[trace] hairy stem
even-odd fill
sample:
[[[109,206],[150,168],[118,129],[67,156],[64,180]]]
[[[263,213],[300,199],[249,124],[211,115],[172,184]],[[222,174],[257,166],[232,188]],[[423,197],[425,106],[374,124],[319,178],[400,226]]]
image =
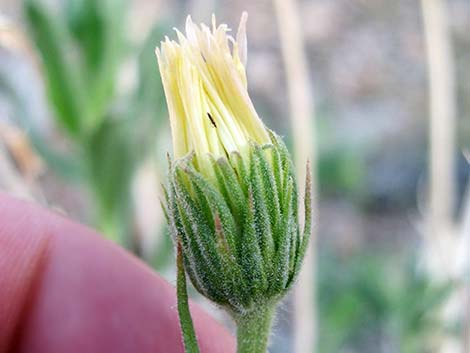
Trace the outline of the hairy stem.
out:
[[[198,353],[200,352],[191,316],[189,308],[188,297],[186,283],[186,276],[183,264],[183,258],[181,244],[178,242],[177,253],[177,304],[180,323],[185,351],[185,353]]]
[[[275,310],[275,306],[271,304],[269,305],[261,306],[255,310],[243,315],[241,315],[236,318],[237,326],[237,353],[266,353],[267,351],[269,337]]]

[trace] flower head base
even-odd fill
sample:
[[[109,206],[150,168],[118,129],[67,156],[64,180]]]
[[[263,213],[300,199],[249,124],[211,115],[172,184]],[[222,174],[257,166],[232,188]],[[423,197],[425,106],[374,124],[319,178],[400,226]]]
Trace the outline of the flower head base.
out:
[[[213,16],[211,29],[203,24],[196,26],[188,15],[186,23],[186,36],[177,30],[178,43],[167,38],[161,45],[161,50],[155,49],[158,61],[169,110],[175,158],[178,159],[193,151],[200,169],[206,169],[208,153],[218,157],[225,156],[235,151],[244,153],[250,141],[262,144],[270,143],[268,131],[258,116],[248,94],[245,68],[246,58],[246,38],[245,27],[247,15],[243,13],[236,39],[228,34],[229,28],[224,24],[217,26]]]
[[[196,289],[207,298],[224,307],[236,318],[247,314],[261,306],[275,303],[283,297],[294,282],[300,269],[307,247],[311,229],[311,191],[310,178],[306,180],[305,215],[305,225],[303,230],[298,223],[298,195],[292,162],[286,147],[280,138],[272,133],[270,145],[250,144],[247,157],[243,157],[237,152],[232,152],[229,156],[210,160],[216,178],[208,178],[194,167],[194,154],[171,164],[169,184],[165,192],[165,212],[174,241],[181,246],[185,269]]]

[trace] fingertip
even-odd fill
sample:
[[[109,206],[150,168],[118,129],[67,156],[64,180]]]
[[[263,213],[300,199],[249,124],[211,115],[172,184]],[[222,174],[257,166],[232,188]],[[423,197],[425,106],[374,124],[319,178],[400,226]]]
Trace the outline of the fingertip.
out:
[[[4,352],[13,344],[22,319],[34,288],[35,280],[40,276],[42,268],[46,260],[46,253],[50,238],[46,232],[41,231],[41,222],[31,215],[31,207],[25,202],[16,200],[0,192],[0,314],[0,352]],[[31,231],[25,231],[26,226]]]
[[[62,352],[96,352],[183,353],[176,307],[175,289],[139,260],[85,227],[31,205],[4,197],[0,193],[0,239],[21,238],[14,251],[16,256],[26,249],[34,249],[37,254],[42,253],[32,240],[46,239],[47,259],[44,263],[39,283],[34,290],[29,289],[25,295],[32,302],[26,314],[22,314],[17,351],[28,353],[45,352],[49,353]],[[191,305],[202,353],[235,352],[233,337],[221,326],[196,305]],[[9,218],[4,217],[5,201],[7,205]],[[20,257],[31,257],[26,250]],[[12,264],[7,271],[0,271],[12,273]],[[38,258],[46,258],[43,252]],[[24,218],[19,215],[23,209]],[[11,217],[17,218],[14,222]]]

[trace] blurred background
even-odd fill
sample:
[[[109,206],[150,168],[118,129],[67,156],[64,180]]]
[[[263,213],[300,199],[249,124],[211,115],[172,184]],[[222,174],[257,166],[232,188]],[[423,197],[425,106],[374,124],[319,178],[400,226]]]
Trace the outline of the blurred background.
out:
[[[209,22],[212,13],[236,30],[242,10],[248,11],[248,77],[250,94],[265,123],[286,138],[299,162],[310,157],[316,177],[316,226],[310,259],[295,294],[283,303],[276,323],[271,352],[322,353],[396,353],[470,353],[470,293],[469,289],[470,241],[470,2],[466,0],[273,0],[180,0],[176,1],[150,0],[0,0],[0,188],[20,197],[33,200],[101,231],[104,235],[134,253],[174,283],[174,253],[159,204],[160,184],[165,181],[166,153],[171,150],[167,111],[153,50],[166,35],[174,36],[173,27],[182,28],[187,13],[197,22]],[[207,305],[221,321],[229,321]]]

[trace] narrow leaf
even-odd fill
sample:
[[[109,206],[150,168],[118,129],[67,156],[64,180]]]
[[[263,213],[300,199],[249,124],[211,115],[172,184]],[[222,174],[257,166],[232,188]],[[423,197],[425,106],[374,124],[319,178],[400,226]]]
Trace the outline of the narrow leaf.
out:
[[[78,136],[80,132],[80,120],[82,113],[80,106],[81,98],[82,98],[77,75],[73,75],[77,72],[69,69],[70,64],[66,59],[63,44],[67,42],[66,28],[58,20],[47,15],[46,11],[37,0],[27,0],[25,3],[25,13],[36,45],[40,51],[43,66],[46,77],[48,93],[53,103],[57,118],[70,135],[74,136]]]

